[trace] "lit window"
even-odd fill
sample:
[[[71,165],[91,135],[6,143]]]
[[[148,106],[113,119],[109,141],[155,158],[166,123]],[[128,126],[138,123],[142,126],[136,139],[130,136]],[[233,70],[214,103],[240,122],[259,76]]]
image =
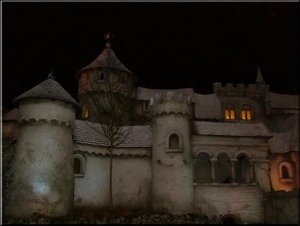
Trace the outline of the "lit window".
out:
[[[246,120],[248,121],[252,120],[252,114],[250,106],[246,105],[243,105],[242,107],[241,114],[241,118],[242,120]]]
[[[225,108],[225,119],[228,120],[235,120],[235,110],[233,105],[227,105]]]
[[[292,179],[293,177],[293,172],[292,165],[290,163],[286,162],[281,162],[279,166],[279,170],[280,178],[282,181]]]
[[[84,105],[82,109],[82,117],[83,119],[87,119],[89,116],[89,110],[87,105]]]

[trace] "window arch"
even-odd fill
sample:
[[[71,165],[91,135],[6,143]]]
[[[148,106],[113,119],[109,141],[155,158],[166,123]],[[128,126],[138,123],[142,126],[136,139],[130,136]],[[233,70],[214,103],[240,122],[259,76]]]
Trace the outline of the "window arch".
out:
[[[169,143],[168,141],[169,147],[169,149],[177,149],[181,148],[180,139],[179,135],[175,133],[172,133],[169,137]]]
[[[206,152],[201,152],[197,157],[194,163],[194,182],[199,183],[210,183],[212,182],[211,167],[211,163],[209,154],[205,153]]]
[[[293,177],[293,172],[292,165],[290,163],[286,162],[281,162],[283,163],[280,163],[279,167],[279,171],[280,179],[283,180],[288,179],[292,179]]]
[[[240,115],[241,120],[248,121],[252,120],[253,118],[252,110],[250,105],[245,105],[247,104],[243,105],[242,104]]]
[[[245,154],[242,153],[237,156],[237,161],[235,165],[235,170],[236,182],[239,183],[249,183],[251,182],[250,169],[250,162],[249,157]]]
[[[75,177],[82,177],[84,176],[85,166],[85,159],[83,155],[79,154],[75,154],[73,157],[74,165],[74,173]]]
[[[227,120],[235,120],[236,118],[236,109],[234,105],[232,104],[226,104],[224,108],[224,118]]]
[[[232,178],[231,177],[231,167],[230,160],[227,154],[223,153],[220,153],[217,158],[217,161],[215,166],[216,170],[216,182],[219,183],[231,183]]]
[[[88,105],[84,105],[82,108],[82,119],[87,119],[89,116],[89,109]]]

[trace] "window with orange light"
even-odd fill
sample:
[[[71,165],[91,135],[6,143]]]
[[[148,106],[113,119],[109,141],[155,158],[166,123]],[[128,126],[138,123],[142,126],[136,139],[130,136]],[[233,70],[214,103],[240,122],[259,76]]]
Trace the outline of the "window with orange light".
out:
[[[83,119],[87,119],[89,116],[89,110],[87,105],[84,105],[82,109],[82,117]]]
[[[236,119],[235,112],[235,107],[232,105],[226,105],[224,112],[225,116],[225,119],[228,120],[234,120]]]
[[[248,105],[243,105],[241,111],[241,116],[240,114],[241,120],[248,121],[252,120],[252,114],[251,107]]]

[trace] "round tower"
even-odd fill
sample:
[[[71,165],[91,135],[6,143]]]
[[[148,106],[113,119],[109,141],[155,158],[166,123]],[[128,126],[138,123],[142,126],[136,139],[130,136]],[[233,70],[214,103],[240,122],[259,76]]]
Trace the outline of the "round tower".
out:
[[[155,96],[151,101],[152,107],[153,126],[152,161],[152,208],[156,211],[167,211],[174,214],[183,214],[192,212],[193,202],[193,193],[192,158],[191,143],[190,126],[191,106],[189,98],[182,93],[166,92]]]
[[[14,217],[25,218],[30,216],[35,213],[51,217],[56,217],[65,216],[71,210],[73,203],[74,180],[73,165],[73,149],[72,132],[71,127],[75,119],[75,107],[78,103],[54,80],[49,78],[30,90],[15,99],[19,106],[20,116],[19,121],[21,125],[13,166],[12,165],[14,174],[9,188],[8,209],[8,215]]]
[[[111,105],[111,99],[111,95],[107,100],[105,94],[112,93],[117,93],[121,95],[113,95],[117,98],[120,105],[126,101],[128,96],[133,99],[136,94],[135,86],[136,78],[134,74],[122,64],[110,46],[107,46],[97,58],[91,63],[80,70],[76,76],[79,82],[78,95],[79,104],[82,110],[81,115],[82,119],[100,123],[99,122],[99,118],[104,118],[106,113],[104,109],[105,105]],[[124,106],[125,109],[122,109],[124,115],[131,116],[130,111],[133,109],[129,106]]]

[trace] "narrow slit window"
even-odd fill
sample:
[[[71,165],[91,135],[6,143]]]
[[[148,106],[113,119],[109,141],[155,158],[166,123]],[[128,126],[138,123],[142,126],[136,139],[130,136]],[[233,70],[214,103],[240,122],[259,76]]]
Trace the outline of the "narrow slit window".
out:
[[[84,105],[82,109],[82,117],[83,119],[87,119],[89,116],[89,110],[87,105]]]
[[[76,158],[74,158],[74,174],[80,174],[81,172],[81,163],[80,159]]]

